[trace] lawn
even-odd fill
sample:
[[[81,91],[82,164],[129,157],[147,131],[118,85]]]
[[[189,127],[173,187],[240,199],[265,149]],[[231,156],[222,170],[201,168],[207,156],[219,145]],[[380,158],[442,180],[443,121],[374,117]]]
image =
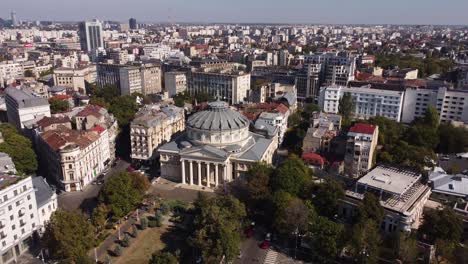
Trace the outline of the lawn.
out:
[[[112,263],[121,264],[148,263],[151,256],[155,251],[163,249],[165,245],[161,240],[161,234],[167,231],[165,226],[157,228],[148,228],[142,231],[140,230],[137,238],[132,238],[130,246],[128,248],[124,248],[122,256],[114,259]]]

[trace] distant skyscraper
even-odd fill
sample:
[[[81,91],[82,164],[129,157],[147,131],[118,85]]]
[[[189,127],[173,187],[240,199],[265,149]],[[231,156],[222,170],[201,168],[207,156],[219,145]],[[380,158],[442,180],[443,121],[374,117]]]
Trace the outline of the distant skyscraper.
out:
[[[137,22],[135,18],[131,18],[129,19],[129,23],[130,29],[134,30],[139,28],[138,27]]]
[[[18,24],[18,22],[16,16],[16,12],[11,12],[11,18],[12,26],[16,27]]]
[[[79,33],[80,39],[81,49],[88,52],[95,50],[104,46],[103,44],[102,25],[98,20],[94,20],[90,21],[82,22],[79,25]]]

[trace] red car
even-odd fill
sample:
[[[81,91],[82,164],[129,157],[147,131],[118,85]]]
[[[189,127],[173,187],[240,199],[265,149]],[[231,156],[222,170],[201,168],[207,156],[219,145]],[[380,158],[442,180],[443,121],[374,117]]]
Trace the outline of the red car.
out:
[[[264,241],[260,244],[260,248],[263,249],[268,249],[270,246],[270,242],[265,240],[266,241]]]
[[[135,171],[135,167],[134,169],[131,165],[127,167],[127,171],[130,172],[131,172]]]

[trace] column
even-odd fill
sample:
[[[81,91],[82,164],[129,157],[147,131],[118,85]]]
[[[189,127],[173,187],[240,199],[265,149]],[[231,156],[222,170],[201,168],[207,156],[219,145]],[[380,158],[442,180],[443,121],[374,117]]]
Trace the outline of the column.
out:
[[[185,176],[186,178],[185,171],[185,160],[183,160],[181,161],[182,171],[182,184],[186,184],[186,180]]]
[[[189,161],[189,166],[190,176],[189,174],[190,180],[190,185],[193,185],[193,161]]]
[[[223,183],[226,183],[228,179],[227,180],[228,170],[227,164],[225,164],[223,170]]]
[[[198,186],[201,186],[201,162],[199,161],[197,162],[198,166],[198,176],[197,174],[198,178]]]
[[[215,187],[218,187],[218,182],[219,184],[218,178],[219,164],[215,164]]]
[[[210,185],[210,163],[206,163],[206,167],[207,173],[206,182],[207,180],[206,184],[209,189]]]

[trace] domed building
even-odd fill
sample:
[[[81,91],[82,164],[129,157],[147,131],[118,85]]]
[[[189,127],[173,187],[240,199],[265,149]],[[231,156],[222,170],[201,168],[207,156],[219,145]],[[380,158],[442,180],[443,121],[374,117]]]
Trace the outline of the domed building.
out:
[[[249,128],[250,122],[245,116],[234,110],[225,102],[218,100],[208,104],[208,109],[194,114],[187,119],[185,133],[174,140],[161,146],[158,150],[160,155],[161,177],[186,184],[215,188],[224,183],[229,182],[243,175],[252,164],[261,161],[271,164],[273,156],[278,144],[277,136],[268,137],[250,132]]]

